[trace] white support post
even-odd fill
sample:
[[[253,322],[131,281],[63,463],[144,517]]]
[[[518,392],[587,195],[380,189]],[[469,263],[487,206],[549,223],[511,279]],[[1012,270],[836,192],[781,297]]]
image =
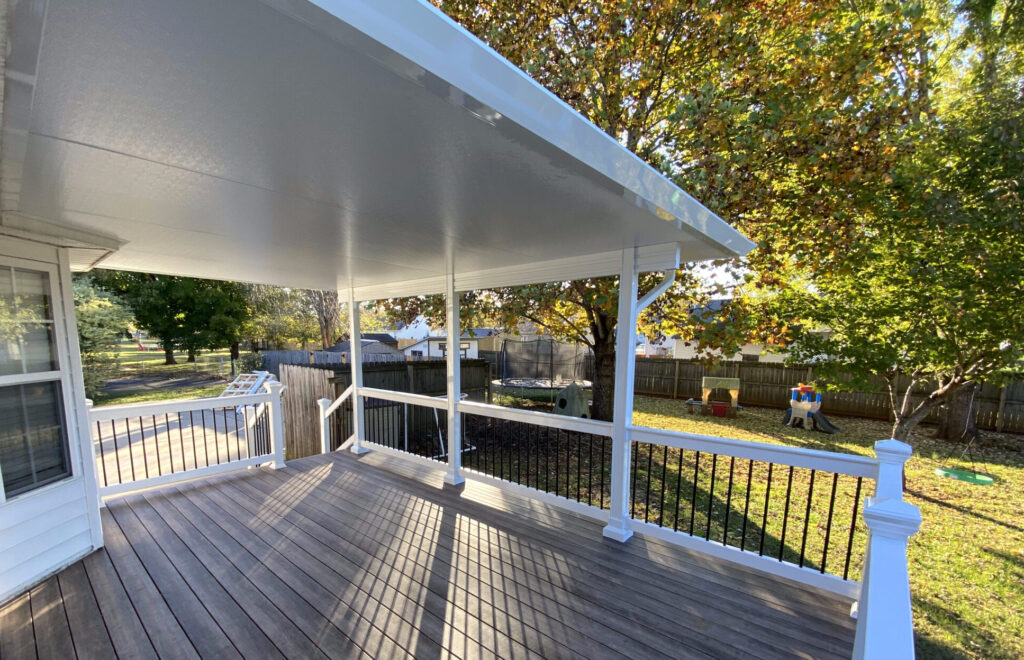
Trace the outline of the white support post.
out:
[[[361,445],[365,438],[365,411],[364,398],[358,393],[363,386],[363,365],[361,345],[360,320],[359,305],[355,299],[353,289],[348,288],[348,299],[350,330],[350,355],[352,383],[354,387],[353,394],[353,431],[354,439],[350,449],[354,454],[363,454],[370,451]]]
[[[902,480],[904,464],[912,452],[908,444],[891,439],[875,443],[875,450],[880,464],[875,496],[866,500],[863,516],[869,532],[860,597],[856,607],[857,625],[853,657],[858,660],[889,658],[914,658],[914,641],[907,555],[908,539],[920,528],[921,518],[919,509],[903,500]]]
[[[326,398],[320,398],[318,402],[319,409],[321,450],[323,454],[331,452],[330,446],[331,442],[330,433],[330,425],[327,411],[331,404],[331,400]]]
[[[285,467],[285,435],[283,419],[283,409],[281,399],[282,394],[285,388],[279,381],[268,382],[265,386],[270,394],[270,400],[269,405],[271,445],[273,455],[272,468],[277,469]]]
[[[631,454],[629,431],[633,413],[633,406],[638,286],[636,254],[634,249],[627,249],[622,251],[619,291],[616,345],[616,354],[611,471],[611,493],[609,519],[603,530],[603,535],[623,543],[632,536],[629,514],[629,473]]]
[[[454,288],[454,275],[450,269],[446,276],[446,326],[447,400],[447,451],[448,467],[444,479],[446,484],[457,485],[465,482],[461,472],[461,420],[457,407],[461,394],[461,358],[460,351],[461,337],[459,312],[459,295]]]

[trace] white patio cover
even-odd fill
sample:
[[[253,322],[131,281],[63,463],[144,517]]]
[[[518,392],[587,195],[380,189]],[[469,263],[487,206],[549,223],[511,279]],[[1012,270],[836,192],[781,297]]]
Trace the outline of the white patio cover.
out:
[[[457,289],[618,273],[620,249],[639,246],[643,269],[746,253],[751,242],[433,7],[415,0],[173,0],[20,0],[8,17],[10,40],[5,79],[1,232],[48,222],[49,231],[73,237],[96,235],[95,244],[120,247],[101,261],[106,267],[327,289],[354,286],[360,299],[443,290],[445,271],[454,270]],[[80,256],[78,266],[88,266],[105,252]]]

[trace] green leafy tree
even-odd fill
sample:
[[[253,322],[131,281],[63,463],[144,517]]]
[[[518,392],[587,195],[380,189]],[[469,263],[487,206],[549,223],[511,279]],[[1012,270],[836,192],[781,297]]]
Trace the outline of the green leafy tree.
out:
[[[1019,35],[1024,24],[1024,4],[1011,2],[965,2],[956,6],[961,16],[933,38],[933,47],[949,46],[943,57],[934,57],[927,96],[933,100],[927,116],[913,132],[918,147],[900,163],[888,195],[878,200],[875,213],[862,219],[867,229],[860,245],[835,259],[834,268],[809,274],[804,291],[781,297],[782,315],[805,320],[793,346],[794,358],[820,361],[818,372],[836,387],[869,387],[874,375],[884,378],[895,414],[893,437],[907,440],[915,426],[941,405],[948,406],[948,416],[940,434],[948,438],[967,438],[973,434],[972,405],[977,382],[999,382],[1021,361],[1024,320],[1018,309],[1024,293],[1024,89]],[[812,328],[829,328],[826,334],[807,333]],[[899,382],[908,388],[901,396]]]
[[[96,270],[92,276],[96,285],[119,296],[131,311],[138,326],[159,340],[165,353],[165,364],[176,364],[174,349],[187,350],[191,361],[199,350],[230,346],[235,357],[243,328],[250,314],[243,285],[237,283],[121,271]]]
[[[823,264],[859,239],[859,211],[885,183],[898,157],[907,146],[899,129],[915,117],[924,37],[917,3],[846,2],[723,2],[538,0],[525,5],[514,0],[434,0],[438,6],[629,149],[667,175],[758,242],[759,248],[746,263],[761,283],[785,281],[789,267]],[[593,349],[596,366],[593,417],[611,418],[617,296],[617,277],[466,294],[467,317],[491,313],[512,329],[524,317],[559,338],[580,340]],[[704,285],[696,267],[688,267],[678,274],[678,284],[642,318],[645,328],[674,334],[692,323],[689,311],[717,288]],[[409,319],[422,310],[435,326],[443,319],[436,299],[386,302],[390,315]]]
[[[86,396],[93,397],[113,374],[115,369],[115,362],[110,352],[116,348],[119,340],[134,321],[131,313],[114,294],[96,287],[89,275],[79,275],[74,278],[73,285],[75,309]]]
[[[276,350],[282,350],[294,345],[304,350],[321,336],[315,311],[307,304],[306,297],[302,291],[266,285],[249,285],[246,290],[248,302],[253,315],[244,330],[244,335],[254,347],[264,343]]]

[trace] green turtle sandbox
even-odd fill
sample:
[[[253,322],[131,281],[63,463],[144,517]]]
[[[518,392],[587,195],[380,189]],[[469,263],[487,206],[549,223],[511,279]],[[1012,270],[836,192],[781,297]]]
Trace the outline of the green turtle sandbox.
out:
[[[993,477],[972,471],[949,468],[936,468],[935,473],[940,476],[977,485],[993,485],[994,481]]]

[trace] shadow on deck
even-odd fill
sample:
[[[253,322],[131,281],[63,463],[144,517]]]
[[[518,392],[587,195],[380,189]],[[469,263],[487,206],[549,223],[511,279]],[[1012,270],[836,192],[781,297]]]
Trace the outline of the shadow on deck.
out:
[[[373,453],[359,458],[342,452],[292,461],[285,470],[251,469],[113,499],[103,514],[106,546],[0,608],[0,654],[4,657],[195,657],[549,657],[850,657],[855,624],[848,616],[850,600],[655,540],[636,537],[625,545],[603,539],[599,522],[483,485],[469,484],[462,492],[442,486],[441,473]]]

